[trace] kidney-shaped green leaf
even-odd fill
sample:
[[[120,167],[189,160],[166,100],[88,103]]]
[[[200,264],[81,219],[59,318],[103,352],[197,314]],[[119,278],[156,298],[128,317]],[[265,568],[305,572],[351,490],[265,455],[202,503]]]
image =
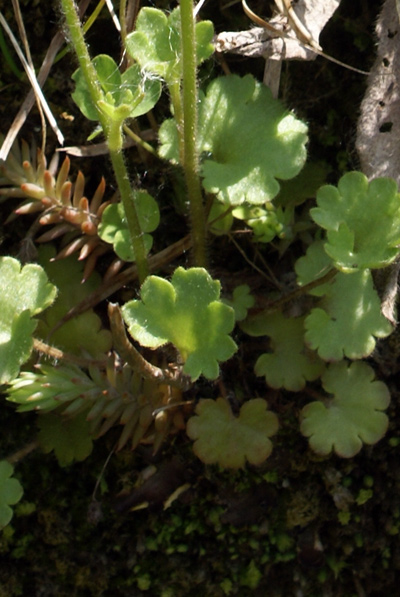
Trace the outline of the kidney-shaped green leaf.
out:
[[[98,229],[99,236],[106,242],[113,244],[116,255],[125,261],[135,261],[135,256],[132,245],[125,214],[124,208],[122,203],[108,205],[102,216],[102,220]],[[155,230],[159,224],[160,216],[158,206],[154,198],[145,191],[135,191],[135,204],[143,237],[146,253],[149,252],[152,246],[152,236],[147,233]]]
[[[327,282],[310,290],[311,295],[323,297],[311,311],[305,321],[305,341],[312,349],[317,350],[320,357],[326,361],[340,360],[345,356],[352,359],[357,359],[369,356],[375,348],[375,338],[385,337],[393,331],[390,323],[381,312],[380,299],[374,287],[371,272],[366,270],[350,273],[337,272],[336,276]],[[331,266],[331,260],[323,249],[322,242],[315,242],[307,249],[307,254],[296,262],[296,270],[300,284],[308,284],[330,270]]]
[[[138,62],[143,70],[150,72],[161,77],[169,84],[179,81],[181,77],[181,65],[180,12],[179,8],[172,11],[169,16],[158,9],[150,7],[144,7],[139,13],[136,23],[136,30],[127,36],[126,43],[127,51],[132,58]],[[199,64],[209,57],[214,51],[212,43],[214,32],[212,23],[208,21],[201,21],[195,25],[196,29],[197,63]]]
[[[214,281],[204,268],[192,268],[187,271],[180,267],[174,272],[171,282],[156,276],[148,276],[141,289],[141,301],[135,300],[126,303],[122,311],[131,336],[144,346],[156,348],[171,341],[179,351],[185,364],[183,371],[195,381],[201,374],[210,379],[215,379],[219,373],[218,363],[228,360],[236,351],[237,346],[228,334],[232,331],[235,323],[234,310],[220,300],[220,285],[218,281]]]
[[[286,109],[281,102],[273,98],[269,89],[257,81],[250,75],[241,78],[235,74],[213,80],[207,89],[205,97],[200,94],[198,138],[198,148],[204,159],[202,168],[203,184],[206,190],[216,195],[224,204],[237,206],[245,202],[255,205],[261,205],[271,201],[279,193],[280,187],[277,179],[286,180],[297,175],[305,163],[306,157],[307,126]],[[165,121],[160,130],[160,156],[173,161],[178,161],[178,148],[176,131],[169,121]]]
[[[196,408],[197,415],[189,419],[187,426],[187,433],[190,438],[195,440],[193,450],[198,457],[207,464],[218,464],[225,468],[239,468],[245,465],[246,459],[250,464],[259,465],[269,456],[272,450],[272,442],[268,439],[278,431],[278,420],[275,414],[267,410],[267,402],[259,398],[246,401],[241,408],[239,417],[234,417],[229,404],[224,398],[219,398],[215,401],[210,399],[201,399]]]
[[[316,452],[323,455],[327,455],[333,450],[340,456],[348,458],[352,457],[360,451],[363,443],[374,444],[380,440],[386,432],[388,425],[388,418],[382,411],[388,407],[390,400],[389,390],[383,382],[374,380],[374,370],[365,363],[358,361],[352,363],[349,367],[347,362],[342,361],[331,365],[321,378],[324,389],[335,397],[324,402],[320,401],[309,403],[302,410],[301,432],[308,438],[311,448]]]
[[[90,120],[100,121],[99,114],[101,110],[111,118],[122,121],[127,118],[133,118],[146,113],[154,107],[161,94],[161,85],[159,81],[143,76],[139,65],[133,65],[121,74],[115,61],[108,55],[98,55],[92,60],[97,73],[100,86],[104,94],[102,103],[98,105],[94,104],[84,75],[80,67],[73,73],[72,78],[76,84],[75,90],[72,94],[73,99],[83,114]]]
[[[267,384],[274,388],[279,388],[283,387],[291,391],[299,391],[304,388],[306,381],[312,381],[319,377],[323,371],[325,365],[317,354],[307,349],[304,343],[304,317],[294,318],[287,318],[281,313],[277,312],[273,313],[261,312],[241,324],[242,329],[250,335],[255,336],[270,335],[272,352],[263,354],[259,356],[255,365],[255,372],[257,376],[265,376]]]
[[[56,456],[60,466],[66,466],[72,463],[74,460],[81,461],[87,458],[92,451],[93,443],[89,433],[89,424],[86,419],[86,413],[82,413],[71,419],[51,413],[43,415],[39,418],[39,427],[38,440],[44,452],[48,453],[54,450]]]
[[[348,172],[340,179],[337,188],[331,185],[326,185],[320,188],[317,194],[317,208],[311,209],[310,213],[315,222],[327,230],[328,241],[325,245],[325,250],[339,269],[347,272],[368,268],[381,268],[392,262],[399,253],[400,235],[400,196],[396,182],[388,178],[376,178],[370,182],[361,172]]]
[[[23,489],[18,480],[12,477],[13,471],[12,465],[6,461],[0,461],[0,529],[6,526],[10,521],[13,515],[13,511],[10,505],[14,505],[19,502],[23,494]]]
[[[28,264],[21,268],[21,264],[17,260],[10,257],[1,257],[0,262],[0,285],[1,289],[0,298],[0,383],[5,383],[18,375],[20,365],[29,358],[33,345],[32,334],[36,327],[36,321],[30,319],[49,306],[54,300],[57,292],[56,287],[49,283],[45,271],[37,264]]]

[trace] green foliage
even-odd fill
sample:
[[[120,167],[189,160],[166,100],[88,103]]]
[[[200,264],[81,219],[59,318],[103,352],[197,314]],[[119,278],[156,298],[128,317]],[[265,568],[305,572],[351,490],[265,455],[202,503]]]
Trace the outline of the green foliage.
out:
[[[72,365],[60,367],[42,365],[38,366],[36,372],[26,371],[22,372],[18,378],[10,382],[7,394],[8,400],[19,405],[18,412],[24,412],[33,410],[48,412],[58,408],[63,402],[72,402],[78,398],[82,405],[84,396],[98,395],[101,391],[98,385],[76,366]]]
[[[363,443],[374,444],[384,436],[388,426],[388,418],[382,411],[388,407],[390,400],[388,388],[383,382],[374,380],[374,370],[365,363],[355,362],[349,365],[346,361],[331,364],[321,378],[324,389],[334,397],[325,401],[312,402],[303,408],[302,415],[301,431],[307,437],[313,450],[322,455],[327,455],[333,450],[340,456],[348,458],[352,457],[360,451]]]
[[[56,288],[48,280],[45,272],[39,265],[29,264],[22,267],[18,261],[10,257],[0,257],[0,284],[1,288],[0,305],[0,336],[1,340],[0,347],[0,383],[6,383],[17,376],[21,365],[28,360],[33,346],[32,335],[38,322],[32,318],[51,305],[56,297]]]
[[[49,414],[39,418],[39,428],[38,439],[41,447],[46,454],[54,450],[54,451],[60,466],[66,466],[72,463],[74,460],[81,461],[85,459],[90,455],[93,446],[92,441],[89,435],[89,425],[83,413],[71,419],[55,414]]]
[[[152,7],[144,7],[139,13],[136,24],[136,30],[128,35],[126,41],[126,48],[129,55],[138,62],[141,68],[145,71],[162,78],[169,84],[174,84],[182,78],[181,66],[180,8],[176,8],[168,16],[160,10]],[[197,65],[211,56],[214,50],[212,43],[214,32],[212,23],[208,21],[203,21],[196,24],[195,28],[197,51]]]
[[[232,213],[237,218],[245,221],[248,226],[252,228],[255,242],[261,242],[266,243],[270,242],[276,237],[283,239],[291,239],[293,235],[291,229],[291,225],[293,221],[293,209],[273,208],[272,204],[268,203],[266,207],[247,205],[242,205],[234,209]]]
[[[266,335],[271,338],[271,346],[272,352],[263,354],[258,358],[254,368],[257,376],[264,376],[268,385],[274,388],[279,388],[283,387],[288,390],[297,392],[303,389],[308,381],[312,381],[321,376],[325,366],[322,360],[314,353],[308,350],[304,344],[304,317],[292,318],[286,318],[282,313],[274,313],[262,312],[241,324],[244,331],[252,336],[261,336]]]
[[[311,209],[310,213],[315,222],[327,230],[327,242],[324,247],[329,256],[333,259],[335,266],[345,272],[351,272],[367,268],[381,268],[391,263],[399,253],[400,235],[400,196],[395,181],[388,178],[376,178],[369,183],[367,178],[361,172],[348,172],[340,179],[337,188],[328,184],[320,188],[317,194],[317,208]]]
[[[319,356],[325,360],[341,360],[344,356],[353,359],[359,359],[369,356],[375,348],[375,338],[388,336],[392,331],[392,326],[381,313],[379,297],[374,287],[371,272],[367,269],[351,273],[339,273],[328,282],[309,292],[322,298],[306,317],[305,322],[306,333],[305,337],[306,343],[312,348],[318,351]],[[295,265],[300,285],[305,284],[317,278],[319,274],[328,271],[330,258],[324,253],[321,242],[316,242],[310,246],[305,257],[300,258]]]
[[[134,118],[146,113],[154,107],[161,95],[161,85],[159,81],[143,78],[140,67],[136,65],[131,66],[121,74],[115,61],[109,55],[99,55],[92,60],[97,72],[99,82],[104,95],[103,101],[96,105],[93,101],[84,75],[81,68],[76,70],[72,77],[76,84],[72,97],[86,118],[96,121],[100,121],[99,112],[103,113],[106,117],[121,123],[128,118]]]
[[[270,201],[278,194],[280,187],[277,179],[287,180],[298,174],[305,162],[306,156],[307,126],[286,110],[281,103],[273,98],[269,89],[256,81],[250,74],[242,78],[235,75],[216,79],[208,86],[205,96],[200,96],[199,117],[198,151],[208,156],[203,162],[202,170],[203,184],[205,190],[216,195],[223,204],[236,206],[245,202],[255,205],[262,205]],[[160,155],[166,159],[178,162],[178,140],[175,122],[166,120],[161,127],[159,134],[161,143]],[[243,152],[243,138],[252,140]]]
[[[125,261],[135,261],[135,257],[132,245],[130,241],[130,237],[124,209],[122,203],[108,205],[103,214],[101,223],[98,230],[100,238],[106,242],[113,244],[115,252],[118,256]],[[152,232],[159,226],[160,216],[158,206],[154,198],[145,191],[134,191],[138,216],[143,235],[146,252],[147,254],[151,249],[153,240],[151,235],[146,233]]]
[[[54,450],[61,466],[86,458],[92,448],[92,440],[118,424],[122,430],[115,449],[149,440],[156,451],[167,434],[185,428],[185,402],[200,392],[195,383],[200,377],[217,380],[221,366],[239,350],[231,336],[237,321],[248,336],[269,338],[269,348],[256,350],[246,337],[240,347],[239,370],[247,372],[249,354],[254,354],[255,372],[270,387],[297,393],[311,384],[310,392],[319,391],[318,379],[329,396],[302,408],[301,430],[316,453],[354,456],[363,445],[378,442],[387,428],[388,389],[365,363],[344,361],[368,358],[375,349],[376,339],[389,335],[393,328],[381,313],[380,299],[374,287],[371,270],[388,266],[398,257],[400,241],[400,196],[394,181],[382,178],[369,181],[359,172],[345,173],[336,186],[322,185],[329,169],[323,162],[306,166],[307,127],[251,75],[217,77],[203,87],[197,102],[196,68],[213,53],[213,24],[208,21],[195,23],[194,37],[186,36],[194,17],[186,4],[167,15],[155,8],[143,7],[138,16],[135,30],[122,40],[127,54],[125,71],[107,54],[90,59],[71,0],[61,2],[81,67],[72,75],[76,85],[73,98],[86,118],[102,124],[119,193],[104,204],[105,183],[100,185],[89,202],[85,195],[83,174],[78,176],[74,186],[68,177],[70,160],[65,160],[58,173],[25,145],[2,165],[4,194],[25,198],[19,213],[42,212],[39,224],[55,226],[40,237],[41,243],[69,234],[58,257],[82,248],[81,259],[89,255],[93,265],[84,270],[72,259],[52,261],[54,250],[40,251],[39,259],[52,283],[39,265],[22,266],[11,257],[0,260],[2,290],[0,326],[0,383],[7,383],[6,396],[21,411],[39,410],[39,441],[46,452]],[[230,468],[261,464],[272,452],[270,437],[278,431],[278,420],[261,398],[245,399],[237,418],[224,398],[200,400],[186,430],[194,444],[194,451],[203,462]],[[156,105],[161,93],[161,79],[166,83],[173,117],[158,123],[158,157],[181,167],[187,188],[180,205],[189,206],[190,240],[176,241],[169,223],[170,209],[163,188],[177,187],[175,169],[171,185],[165,184],[151,160],[144,157],[142,168],[159,194],[157,201],[143,188],[132,188],[122,151],[124,122],[147,113]],[[212,240],[226,247],[235,233],[246,233],[250,250],[245,260],[265,265],[266,275],[279,289],[292,274],[284,268],[295,260],[286,250],[296,240],[296,259],[303,243],[309,249],[295,264],[298,287],[290,297],[261,296],[259,280],[243,275],[248,284],[226,284],[231,298],[221,298],[221,284],[207,272],[206,231],[226,238]],[[65,315],[80,302],[110,295],[129,281],[130,285],[138,274],[141,300],[129,300],[120,308],[130,334],[145,350],[139,352],[129,342],[116,308],[110,310],[112,335],[105,327],[105,309],[99,304],[99,316],[91,307],[53,332]],[[30,358],[35,330],[39,337],[78,357],[82,365],[42,363],[19,374],[20,366]],[[105,251],[114,252],[104,285],[96,271],[85,284],[80,283]],[[241,585],[256,588],[260,572],[251,560]],[[193,268],[185,269],[172,261],[191,244]],[[154,244],[161,253],[148,258],[160,220],[159,201],[166,215]],[[112,280],[122,261],[137,264]],[[144,591],[152,585],[145,572],[137,581]],[[155,156],[156,150],[136,135],[138,145]],[[248,387],[234,378],[240,401]],[[170,280],[148,272],[164,270],[174,271]],[[280,254],[276,271],[269,261],[270,254]],[[213,268],[218,272],[217,252],[211,251]],[[317,206],[310,209],[305,201],[316,196]],[[173,169],[167,164],[161,177],[168,177]],[[61,354],[47,346],[46,354]],[[126,294],[120,291],[118,298],[123,304]],[[176,350],[161,349],[170,342]],[[236,272],[226,267],[225,276]]]
[[[218,362],[226,361],[233,355],[238,347],[228,335],[234,328],[234,311],[220,300],[220,283],[213,280],[204,268],[192,268],[186,271],[180,267],[174,273],[170,282],[157,276],[149,276],[141,288],[141,301],[136,300],[126,303],[122,311],[130,333],[141,345],[153,348],[159,347],[169,342],[173,343],[178,350],[185,364],[182,371],[195,381],[201,374],[210,379],[215,379],[219,372]]]
[[[187,433],[190,438],[195,440],[193,448],[196,455],[207,464],[213,464],[217,463],[224,468],[240,468],[244,466],[246,461],[255,465],[261,464],[270,454],[272,450],[272,442],[268,439],[278,431],[278,420],[275,414],[267,410],[267,404],[265,400],[259,398],[250,400],[242,405],[238,418],[234,416],[228,401],[219,397],[216,401],[202,398],[196,408],[196,416],[189,420],[187,426]]]
[[[231,300],[226,300],[224,302],[229,305],[234,309],[236,321],[242,321],[247,318],[248,309],[252,308],[255,302],[254,298],[250,293],[250,287],[246,284],[238,286],[234,289],[233,294]]]
[[[13,511],[10,505],[14,505],[19,502],[23,494],[23,490],[19,481],[12,477],[13,471],[13,466],[7,461],[0,461],[0,529],[6,526],[11,520],[13,515]]]
[[[164,406],[172,398],[167,387],[163,387],[151,380],[144,380],[139,372],[135,372],[126,364],[121,368],[118,363],[113,363],[110,356],[106,372],[101,371],[94,366],[89,366],[89,375],[75,365],[51,366],[41,364],[35,372],[22,372],[19,377],[11,382],[7,391],[7,400],[19,405],[17,411],[22,412],[36,410],[46,414],[57,409],[57,415],[69,420],[78,415],[86,416],[87,426],[82,423],[79,428],[88,438],[102,436],[115,424],[121,425],[122,431],[116,448],[121,450],[130,440],[132,449],[136,447],[154,423],[154,411]],[[155,442],[161,443],[165,433],[165,427],[158,422],[153,430]],[[64,442],[58,446],[58,457],[63,458]],[[173,428],[173,424],[167,420],[167,428]],[[70,459],[69,447],[64,457]]]
[[[84,353],[94,356],[104,355],[111,347],[112,340],[109,330],[103,328],[100,317],[95,313],[93,309],[89,309],[64,324],[54,332],[52,331],[66,313],[78,303],[88,297],[101,283],[100,275],[95,271],[83,285],[81,281],[83,268],[82,264],[76,261],[72,256],[63,260],[61,266],[60,261],[54,261],[55,249],[49,245],[40,247],[39,256],[39,261],[45,270],[50,280],[58,288],[58,294],[54,303],[40,318],[37,330],[37,335],[46,340],[51,332],[51,340],[60,348],[73,354],[80,354]]]

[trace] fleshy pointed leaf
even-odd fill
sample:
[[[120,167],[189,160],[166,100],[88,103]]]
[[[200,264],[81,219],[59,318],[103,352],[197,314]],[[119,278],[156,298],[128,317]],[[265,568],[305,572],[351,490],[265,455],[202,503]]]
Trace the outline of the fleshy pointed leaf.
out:
[[[11,402],[19,404],[18,411],[23,412],[34,410],[48,412],[57,408],[65,402],[72,401],[90,393],[95,394],[101,395],[102,388],[97,386],[84,372],[74,365],[55,366],[41,364],[34,372],[28,371],[21,372],[20,376],[11,382],[7,392],[7,399]]]

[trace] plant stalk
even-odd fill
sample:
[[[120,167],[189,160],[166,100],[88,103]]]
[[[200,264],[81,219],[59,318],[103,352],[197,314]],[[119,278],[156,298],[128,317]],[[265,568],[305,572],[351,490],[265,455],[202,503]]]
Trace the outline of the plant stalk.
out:
[[[81,69],[90,92],[91,98],[97,109],[99,120],[104,132],[109,148],[111,160],[124,209],[138,270],[139,280],[142,284],[149,272],[142,232],[135,204],[135,196],[131,186],[122,153],[122,123],[113,122],[99,109],[104,100],[104,95],[99,83],[96,71],[91,60],[84,38],[83,32],[76,5],[74,0],[61,0],[61,4],[70,33],[71,41],[77,55]]]
[[[199,173],[199,159],[196,145],[197,127],[197,108],[198,100],[196,70],[196,53],[195,22],[192,0],[180,0],[181,18],[182,64],[182,101],[183,123],[183,166],[188,192],[191,221],[191,231],[193,242],[194,263],[198,266],[206,267],[207,262],[206,253],[206,220]]]

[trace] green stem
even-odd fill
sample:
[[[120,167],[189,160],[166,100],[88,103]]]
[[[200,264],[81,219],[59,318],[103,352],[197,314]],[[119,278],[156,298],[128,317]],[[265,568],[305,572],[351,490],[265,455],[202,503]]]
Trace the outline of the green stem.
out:
[[[149,271],[143,239],[143,235],[135,206],[135,196],[127,174],[125,163],[121,151],[110,150],[110,156],[124,209],[126,219],[138,270],[138,275],[141,285],[149,273]]]
[[[173,109],[174,116],[177,126],[178,131],[179,151],[179,160],[180,164],[184,165],[184,148],[183,125],[183,120],[182,103],[180,81],[173,80],[171,81],[167,81],[168,89]]]
[[[198,101],[196,71],[196,54],[195,23],[192,0],[180,0],[181,16],[182,62],[182,101],[183,123],[183,166],[188,192],[191,220],[191,231],[193,242],[194,261],[197,266],[206,266],[206,220],[199,174],[199,160],[196,145],[197,123],[197,105]]]
[[[99,83],[96,71],[91,60],[84,38],[81,24],[74,0],[61,0],[61,4],[70,33],[71,40],[79,61],[80,66],[90,93],[92,100],[98,111],[98,117],[106,138],[116,179],[124,209],[138,270],[139,280],[141,284],[149,273],[142,232],[135,204],[135,195],[130,183],[122,152],[122,122],[118,123],[114,122],[101,111],[100,107],[105,101],[104,95]]]
[[[85,43],[80,20],[78,14],[76,5],[74,0],[61,0],[62,9],[68,26],[72,44],[77,55],[82,72],[88,85],[92,100],[96,107],[98,106],[98,102],[104,100],[104,96],[99,83],[96,71],[91,61],[87,47]],[[97,107],[99,113],[99,121],[102,115],[98,108]]]

